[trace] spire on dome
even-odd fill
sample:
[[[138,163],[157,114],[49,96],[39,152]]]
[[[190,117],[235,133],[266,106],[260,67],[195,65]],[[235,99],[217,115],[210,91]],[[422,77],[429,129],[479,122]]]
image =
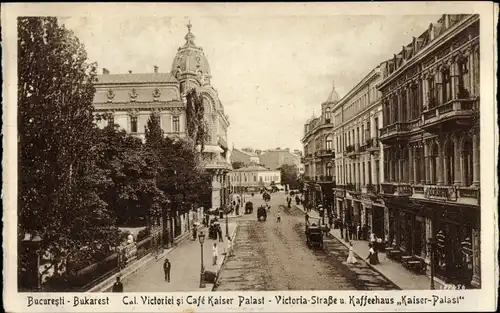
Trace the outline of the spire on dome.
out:
[[[185,36],[186,42],[185,46],[197,46],[194,43],[195,36],[194,35],[191,31],[192,25],[190,21],[189,21],[187,25],[186,25],[188,29],[188,33]]]

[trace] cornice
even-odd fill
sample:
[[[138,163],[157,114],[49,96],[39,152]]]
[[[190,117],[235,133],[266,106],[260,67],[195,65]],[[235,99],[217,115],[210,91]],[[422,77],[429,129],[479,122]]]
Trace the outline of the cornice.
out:
[[[412,66],[413,66],[434,52],[442,45],[454,38],[457,34],[466,29],[472,25],[480,19],[476,16],[478,15],[473,15],[461,21],[451,27],[443,34],[434,40],[428,45],[421,50],[412,58],[410,60],[388,76],[388,77],[382,80],[377,86],[379,90],[385,87],[397,78]]]

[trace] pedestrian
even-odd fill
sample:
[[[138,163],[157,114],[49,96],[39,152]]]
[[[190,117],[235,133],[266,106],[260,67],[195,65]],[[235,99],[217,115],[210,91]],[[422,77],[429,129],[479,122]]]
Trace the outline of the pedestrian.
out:
[[[277,222],[280,223],[281,222],[280,209],[278,209],[277,214]]]
[[[353,240],[357,240],[356,224],[352,224],[351,227],[351,235],[353,239]]]
[[[219,242],[223,242],[223,237],[222,230],[220,224],[219,224],[217,228],[218,238],[219,238]]]
[[[165,280],[165,281],[170,282],[170,278],[171,264],[168,258],[166,258],[163,265]]]
[[[305,216],[305,224],[308,225],[309,223],[309,215],[306,211]]]
[[[232,241],[230,237],[228,235],[227,250],[227,256],[231,256],[233,255],[232,250]]]
[[[378,256],[375,250],[374,249],[372,244],[370,242],[369,247],[369,254],[367,258],[367,259],[371,265],[375,265],[379,264]]]
[[[362,228],[363,238],[363,240],[367,240],[368,238],[368,228],[367,224],[364,224]]]
[[[340,221],[339,224],[341,236],[341,239],[344,239],[344,225],[342,221]]]
[[[353,264],[357,263],[357,261],[354,255],[354,251],[353,247],[352,242],[349,242],[349,251],[347,261],[348,264]]]
[[[212,251],[213,249],[213,264],[214,266],[217,265],[218,254],[218,250],[217,245],[215,242],[213,245]]]
[[[373,232],[371,233],[370,234],[369,241],[372,246],[374,246],[376,240],[375,235]]]
[[[114,283],[112,288],[112,292],[123,292],[123,285],[120,280],[120,276],[117,276],[116,278],[116,282]]]
[[[361,240],[362,239],[361,236],[362,238],[361,233],[361,228],[359,224],[357,224],[357,228],[356,231],[358,240]]]

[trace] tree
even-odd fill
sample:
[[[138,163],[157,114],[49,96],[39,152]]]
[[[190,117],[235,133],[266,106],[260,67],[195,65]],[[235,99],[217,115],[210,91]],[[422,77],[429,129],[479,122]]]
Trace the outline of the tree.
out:
[[[236,162],[232,162],[232,165],[233,169],[238,169],[244,167],[245,165],[244,163],[239,161],[234,161]]]
[[[280,170],[281,174],[281,184],[290,186],[290,188],[295,189],[298,185],[297,168],[298,167],[294,165],[284,164],[282,166],[277,169]]]
[[[146,145],[155,149],[157,149],[163,143],[164,133],[160,126],[160,118],[157,112],[153,112],[150,116],[147,123],[145,127],[145,133]]]
[[[103,245],[116,243],[117,233],[107,205],[100,197],[98,190],[108,183],[105,172],[99,168],[96,148],[93,99],[95,91],[92,83],[96,73],[96,64],[88,62],[84,47],[72,33],[58,24],[57,19],[52,17],[20,17],[18,21],[18,115],[19,149],[18,211],[19,235],[36,233],[42,237],[41,250],[66,257],[82,247],[89,246],[96,241]],[[22,264],[24,256],[20,248],[19,259]]]
[[[192,138],[194,142],[194,145],[201,145],[201,151],[205,150],[204,149],[204,145],[207,140],[209,136],[207,122],[206,124],[204,113],[205,115],[203,99],[198,93],[194,87],[191,90],[187,92],[186,97],[187,103],[186,108],[186,112],[187,132],[190,138]]]

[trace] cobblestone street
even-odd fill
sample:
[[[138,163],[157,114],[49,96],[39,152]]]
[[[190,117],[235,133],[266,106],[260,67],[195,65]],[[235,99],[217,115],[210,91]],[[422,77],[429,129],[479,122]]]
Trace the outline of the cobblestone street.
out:
[[[241,290],[378,290],[397,289],[397,287],[367,265],[363,260],[358,260],[358,265],[347,265],[345,262],[348,252],[347,248],[335,238],[326,238],[325,243],[325,250],[307,248],[304,231],[304,216],[297,208],[290,209],[280,206],[285,203],[285,196],[273,194],[270,213],[266,222],[257,221],[256,214],[249,215],[241,221],[235,242],[235,256],[231,257],[223,267],[215,291]],[[282,222],[277,224],[275,216],[279,206],[281,210]],[[257,206],[262,202],[258,200],[253,203]]]

